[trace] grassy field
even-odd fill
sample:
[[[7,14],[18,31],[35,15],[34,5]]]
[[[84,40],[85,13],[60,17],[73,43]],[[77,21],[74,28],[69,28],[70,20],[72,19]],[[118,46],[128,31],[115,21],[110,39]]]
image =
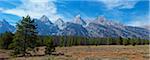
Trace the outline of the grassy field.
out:
[[[9,57],[10,60],[148,60],[150,59],[150,55],[149,48],[150,46],[146,45],[129,46],[118,45],[103,45],[99,46],[81,46],[65,47],[58,47],[56,48],[56,52],[52,53],[56,55],[37,56],[33,57],[18,57],[16,58],[8,56],[9,53],[3,50],[0,50],[0,56],[3,56],[1,55]]]

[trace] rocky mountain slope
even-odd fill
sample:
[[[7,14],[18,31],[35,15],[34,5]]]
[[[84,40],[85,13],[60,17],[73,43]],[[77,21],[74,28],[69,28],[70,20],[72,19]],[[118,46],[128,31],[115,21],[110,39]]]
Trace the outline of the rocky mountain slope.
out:
[[[9,24],[6,20],[2,20],[1,22],[0,20],[0,33],[7,32],[5,31],[14,32],[15,31],[15,27]]]
[[[38,28],[37,29],[37,30],[40,36],[41,35],[61,35],[65,36],[63,35],[72,36],[78,36],[95,37],[121,37],[119,36],[126,38],[138,38],[149,39],[150,31],[147,29],[139,27],[128,26],[118,23],[108,20],[104,17],[100,16],[94,20],[90,20],[90,21],[82,19],[80,15],[78,15],[74,18],[72,22],[65,22],[60,18],[53,23],[44,15],[39,19],[34,19],[36,20],[35,23],[36,23]],[[0,33],[7,31],[10,31],[12,32],[16,29],[13,26],[9,25],[9,23],[4,20],[2,21],[0,21]]]

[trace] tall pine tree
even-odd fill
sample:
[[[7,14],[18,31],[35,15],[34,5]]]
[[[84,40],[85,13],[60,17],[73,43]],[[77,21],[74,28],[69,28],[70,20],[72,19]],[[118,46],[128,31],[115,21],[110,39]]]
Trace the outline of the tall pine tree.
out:
[[[31,16],[25,16],[27,17],[23,17],[21,21],[18,23],[17,24],[17,28],[14,39],[12,44],[14,47],[14,51],[15,55],[19,54],[23,54],[21,55],[25,56],[27,52],[27,49],[33,49],[36,45],[36,41],[38,38],[37,39],[38,34],[37,36],[36,26],[34,22],[36,22],[29,17]]]

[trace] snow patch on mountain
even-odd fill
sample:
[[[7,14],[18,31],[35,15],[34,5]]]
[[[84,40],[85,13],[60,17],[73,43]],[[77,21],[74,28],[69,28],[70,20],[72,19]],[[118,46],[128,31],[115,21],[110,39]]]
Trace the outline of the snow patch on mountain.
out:
[[[86,25],[86,22],[82,19],[80,15],[77,15],[74,20],[74,23],[82,25]]]
[[[65,22],[60,18],[56,20],[54,24],[55,24],[59,27],[58,28],[62,30],[63,28],[64,30],[65,25],[64,27]]]

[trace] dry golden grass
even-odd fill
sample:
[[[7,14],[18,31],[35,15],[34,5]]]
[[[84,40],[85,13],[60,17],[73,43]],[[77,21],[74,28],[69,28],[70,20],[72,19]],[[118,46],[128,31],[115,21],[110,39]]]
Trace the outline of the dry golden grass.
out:
[[[143,47],[143,45],[133,46],[123,46],[113,45],[109,46],[104,45],[102,46],[84,46],[72,47],[58,48],[56,49],[57,51],[66,53],[68,55],[72,56],[76,58],[80,58],[78,60],[82,59],[85,60],[83,59],[88,58],[90,57],[94,59],[94,57],[98,59],[98,58],[103,59],[107,59],[111,60],[112,59],[116,59],[118,58],[120,60],[121,58],[127,60],[146,60],[150,59],[149,52],[149,47],[148,45],[144,45]]]
[[[54,53],[61,53],[61,54],[57,56],[53,55],[49,56],[48,55],[44,56],[26,57],[27,58],[23,57],[11,58],[11,60],[148,60],[150,59],[150,55],[149,48],[150,46],[146,45],[141,45],[131,46],[115,45],[109,45],[111,46],[105,45],[101,45],[99,46],[81,46],[65,47],[58,47],[56,48],[56,52]]]

